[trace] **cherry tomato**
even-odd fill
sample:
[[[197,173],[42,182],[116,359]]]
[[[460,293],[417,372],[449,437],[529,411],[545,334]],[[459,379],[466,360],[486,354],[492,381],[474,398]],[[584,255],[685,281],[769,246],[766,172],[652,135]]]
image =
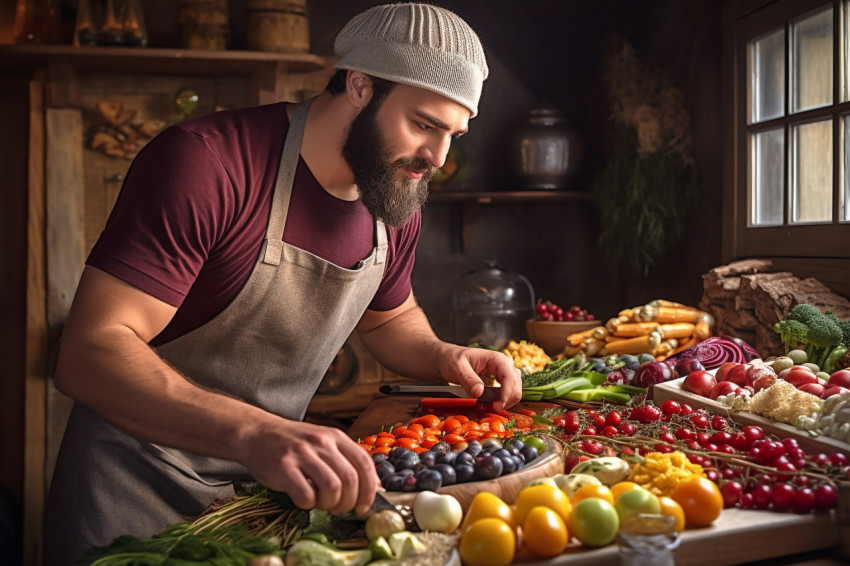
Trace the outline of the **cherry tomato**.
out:
[[[815,506],[815,496],[814,491],[806,487],[802,487],[796,490],[794,498],[792,502],[792,510],[796,513],[806,514],[812,511]]]
[[[848,465],[848,458],[846,454],[838,452],[830,454],[829,459],[831,465],[834,466],[843,467]]]
[[[375,447],[389,447],[395,445],[396,440],[393,436],[387,437],[383,437],[379,436],[375,442]]]
[[[620,431],[624,436],[630,436],[634,435],[637,429],[635,425],[627,422],[620,425]]]
[[[764,484],[760,484],[753,489],[752,494],[755,507],[761,509],[767,509],[770,503],[772,490],[770,485]]]
[[[693,408],[688,404],[683,403],[680,407],[680,415],[685,416],[689,415],[693,412]]]
[[[672,492],[672,498],[683,507],[687,523],[694,526],[708,526],[718,518],[724,506],[724,499],[719,487],[711,480],[700,477],[692,477],[678,483]]]
[[[724,430],[729,427],[727,419],[719,415],[713,415],[711,418],[711,426],[716,430]]]
[[[834,507],[837,499],[837,494],[835,489],[831,485],[823,484],[814,489],[815,502],[814,503],[815,508],[819,510],[826,510]]]
[[[689,417],[692,424],[696,427],[700,429],[704,429],[708,428],[709,424],[709,419],[705,416],[698,413],[692,413]]]
[[[743,491],[743,487],[740,482],[732,480],[723,482],[721,489],[721,494],[722,492],[725,507],[734,507],[739,501]]]
[[[570,503],[574,506],[583,500],[591,497],[603,499],[613,505],[615,500],[614,496],[610,488],[604,485],[598,484],[586,484],[577,490],[570,499]]]
[[[742,431],[748,440],[748,444],[752,445],[755,441],[763,439],[765,435],[764,431],[761,427],[753,425],[750,425],[743,427]]]
[[[609,425],[604,427],[600,432],[601,435],[610,438],[619,435],[619,430],[614,426]]]
[[[605,425],[610,426],[616,427],[620,425],[622,421],[622,415],[618,411],[614,410],[608,413],[605,418]]]
[[[770,502],[774,511],[786,511],[792,507],[796,491],[790,484],[782,483],[778,483],[773,486],[771,490]]]
[[[661,409],[662,413],[666,415],[677,415],[681,413],[681,404],[671,399],[666,401],[662,404]]]
[[[427,414],[410,420],[411,424],[420,424],[427,428],[432,429],[438,427],[441,421],[439,417],[433,414]]]
[[[604,447],[601,442],[593,440],[581,440],[577,446],[580,450],[589,454],[596,455],[600,454]]]
[[[694,440],[696,439],[697,433],[692,429],[685,427],[679,427],[675,432],[675,437],[682,441]]]
[[[581,431],[582,436],[583,435],[594,436],[598,434],[597,430],[594,426],[589,426],[585,428]]]
[[[377,435],[372,435],[365,437],[360,441],[364,444],[370,445],[374,445],[377,439]]]

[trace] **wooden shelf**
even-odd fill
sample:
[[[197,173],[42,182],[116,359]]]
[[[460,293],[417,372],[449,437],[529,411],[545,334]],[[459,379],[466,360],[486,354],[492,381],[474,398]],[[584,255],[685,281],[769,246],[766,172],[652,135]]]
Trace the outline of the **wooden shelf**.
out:
[[[0,45],[0,72],[30,72],[37,68],[53,64],[67,64],[78,71],[89,72],[125,72],[158,74],[247,76],[270,67],[289,72],[305,72],[318,71],[327,64],[324,57],[308,53],[293,54],[232,50],[216,51],[210,50],[133,47],[104,47],[96,46],[76,47],[65,45]]]
[[[432,203],[475,203],[480,204],[503,203],[538,202],[542,203],[563,202],[590,202],[591,195],[589,191],[539,190],[520,190],[518,191],[433,191],[429,194],[428,201]]]

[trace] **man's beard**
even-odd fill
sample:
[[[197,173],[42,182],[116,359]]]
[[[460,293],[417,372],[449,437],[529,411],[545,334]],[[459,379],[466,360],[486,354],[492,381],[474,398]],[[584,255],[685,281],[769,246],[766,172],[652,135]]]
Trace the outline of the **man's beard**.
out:
[[[362,201],[368,211],[374,216],[381,219],[388,225],[396,227],[403,225],[427,200],[429,183],[438,170],[422,158],[401,158],[391,163],[388,156],[389,150],[388,145],[377,124],[376,115],[382,101],[374,99],[354,118],[342,149],[342,154],[352,172]],[[418,179],[404,178],[399,181],[399,173],[404,168],[426,172]]]

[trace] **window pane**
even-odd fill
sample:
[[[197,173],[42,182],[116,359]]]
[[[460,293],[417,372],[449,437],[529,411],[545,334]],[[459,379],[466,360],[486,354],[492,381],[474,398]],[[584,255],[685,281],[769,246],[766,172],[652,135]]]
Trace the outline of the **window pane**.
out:
[[[783,116],[785,101],[785,34],[784,29],[780,29],[750,43],[749,74],[750,79],[751,112],[752,122],[758,122]]]
[[[842,37],[842,43],[841,48],[843,52],[843,69],[841,70],[842,88],[841,101],[844,102],[850,100],[850,84],[847,83],[850,81],[850,39],[847,34],[850,30],[850,0],[845,0],[843,13],[844,15],[844,21]]]
[[[776,129],[752,135],[752,164],[750,195],[751,226],[774,226],[783,224],[784,166],[784,129]]]
[[[843,155],[843,172],[842,179],[843,187],[842,196],[840,200],[840,208],[839,218],[843,221],[850,221],[850,116],[846,116],[842,119]]]
[[[791,132],[792,156],[791,160],[792,174],[791,180],[792,188],[791,223],[822,222],[832,222],[833,197],[832,184],[833,170],[832,147],[832,120],[811,123],[792,127]]]
[[[833,12],[831,6],[829,8],[791,24],[791,70],[792,112],[797,112],[832,104],[833,84]]]

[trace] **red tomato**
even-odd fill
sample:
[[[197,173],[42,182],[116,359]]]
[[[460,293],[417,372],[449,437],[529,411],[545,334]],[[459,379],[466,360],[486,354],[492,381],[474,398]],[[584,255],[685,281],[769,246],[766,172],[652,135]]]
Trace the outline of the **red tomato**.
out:
[[[708,397],[712,389],[717,383],[716,379],[708,371],[698,370],[688,374],[685,378],[682,385],[683,389],[701,396]]]
[[[850,370],[846,369],[842,369],[831,374],[828,383],[830,387],[835,386],[844,387],[842,388],[850,389]]]

